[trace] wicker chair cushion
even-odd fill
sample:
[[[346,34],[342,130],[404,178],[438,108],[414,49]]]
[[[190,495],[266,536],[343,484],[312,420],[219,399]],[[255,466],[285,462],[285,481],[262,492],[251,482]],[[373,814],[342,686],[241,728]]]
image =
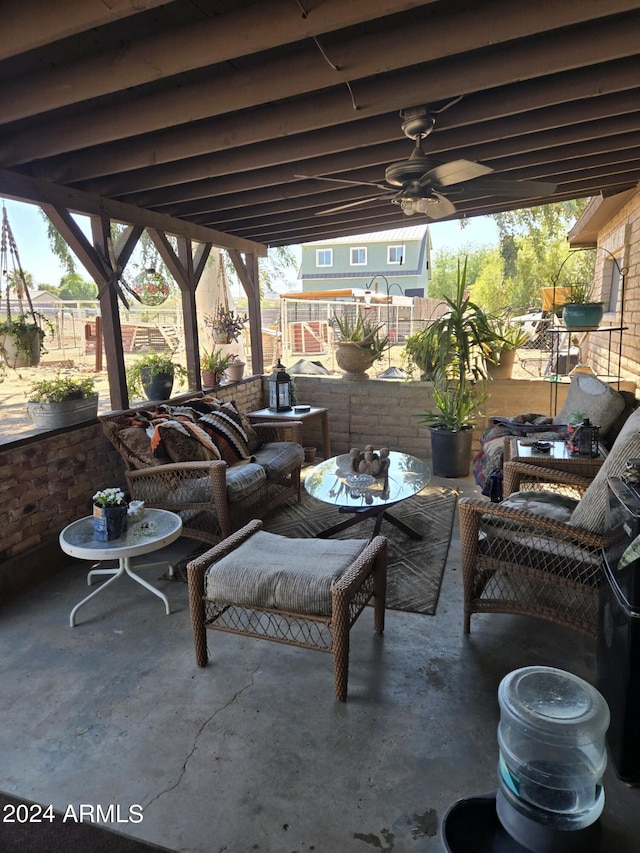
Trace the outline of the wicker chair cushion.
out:
[[[230,503],[241,501],[246,501],[261,490],[266,479],[266,475],[261,467],[254,463],[237,465],[227,468],[226,475],[227,496]],[[208,503],[213,500],[213,496],[209,477],[197,477],[183,480],[177,488],[166,493],[165,501],[172,504],[197,503]]]
[[[294,469],[302,464],[304,460],[304,450],[300,445],[294,442],[270,442],[254,451],[254,458],[265,470],[267,479],[276,481],[289,474]]]
[[[564,523],[568,523],[578,503],[577,499],[558,493],[532,490],[515,492],[500,503],[501,508],[505,508],[525,511],[537,516]],[[510,526],[510,522],[490,515],[482,519],[496,527]]]
[[[250,458],[251,454],[249,449],[247,436],[242,427],[240,418],[236,410],[231,407],[222,407],[216,411],[203,415],[198,422],[199,426],[207,432],[220,452],[220,457],[231,466],[236,462]]]
[[[251,608],[265,608],[306,615],[331,616],[331,587],[369,543],[365,540],[292,539],[263,531],[258,531],[236,549],[208,569],[205,578],[205,597],[219,603]]]
[[[584,494],[572,515],[569,524],[597,533],[605,533],[605,518],[607,502],[607,481],[609,477],[621,475],[625,470],[627,461],[632,458],[640,458],[640,409],[636,409],[629,417],[622,428],[612,448],[593,481]]]
[[[554,424],[567,424],[572,414],[576,412],[582,412],[590,419],[592,423],[600,427],[600,433],[603,437],[614,423],[625,407],[625,401],[621,394],[593,375],[577,373],[572,379],[564,406],[553,418]]]

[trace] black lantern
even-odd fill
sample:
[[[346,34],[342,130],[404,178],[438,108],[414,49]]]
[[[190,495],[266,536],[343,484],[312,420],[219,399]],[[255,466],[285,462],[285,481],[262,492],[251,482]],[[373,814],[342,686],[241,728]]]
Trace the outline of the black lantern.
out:
[[[589,419],[585,418],[578,431],[578,452],[580,456],[594,458],[598,456],[599,452],[599,427],[591,424]]]
[[[274,371],[269,377],[269,410],[277,412],[288,411],[292,409],[291,402],[291,377],[285,372],[287,371],[278,358]]]

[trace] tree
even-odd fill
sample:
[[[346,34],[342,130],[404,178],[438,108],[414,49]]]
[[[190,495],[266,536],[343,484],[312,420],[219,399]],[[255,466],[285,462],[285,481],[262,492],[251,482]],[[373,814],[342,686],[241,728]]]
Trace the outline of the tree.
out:
[[[291,248],[287,246],[269,248],[267,258],[259,260],[259,284],[261,298],[266,290],[274,291],[276,283],[282,283],[288,270],[295,269],[297,263],[295,255]],[[234,266],[227,252],[223,252],[223,257],[225,272],[230,282],[238,284],[238,277]]]
[[[61,278],[61,282],[59,290],[59,295],[62,299],[73,300],[79,300],[86,299],[95,300],[98,295],[98,289],[96,284],[91,281],[85,281],[78,273],[68,273]]]

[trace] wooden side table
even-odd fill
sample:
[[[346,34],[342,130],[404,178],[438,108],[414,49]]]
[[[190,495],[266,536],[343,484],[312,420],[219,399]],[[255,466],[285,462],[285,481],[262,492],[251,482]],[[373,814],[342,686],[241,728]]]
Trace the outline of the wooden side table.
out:
[[[330,437],[329,418],[328,409],[320,407],[315,407],[311,406],[307,411],[296,411],[295,408],[288,411],[275,412],[267,408],[254,411],[247,414],[249,421],[257,423],[271,420],[275,421],[292,420],[304,421],[318,418],[321,422],[323,446],[323,458],[328,460],[331,456]]]

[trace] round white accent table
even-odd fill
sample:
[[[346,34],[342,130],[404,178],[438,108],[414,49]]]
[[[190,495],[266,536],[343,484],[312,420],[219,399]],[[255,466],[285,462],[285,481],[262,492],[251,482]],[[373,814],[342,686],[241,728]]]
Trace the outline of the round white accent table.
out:
[[[79,608],[104,590],[117,579],[125,574],[160,598],[165,604],[166,615],[170,615],[170,605],[166,596],[133,571],[130,564],[130,558],[156,551],[173,542],[182,534],[182,521],[179,515],[165,510],[149,508],[145,509],[143,517],[138,521],[129,523],[128,531],[118,539],[106,541],[99,541],[93,538],[93,517],[89,516],[71,523],[61,531],[59,538],[60,545],[63,551],[70,556],[93,561],[118,559],[119,563],[117,568],[92,569],[87,575],[87,584],[91,586],[94,575],[112,575],[109,579],[75,606],[70,615],[70,626],[75,627],[75,615]]]

